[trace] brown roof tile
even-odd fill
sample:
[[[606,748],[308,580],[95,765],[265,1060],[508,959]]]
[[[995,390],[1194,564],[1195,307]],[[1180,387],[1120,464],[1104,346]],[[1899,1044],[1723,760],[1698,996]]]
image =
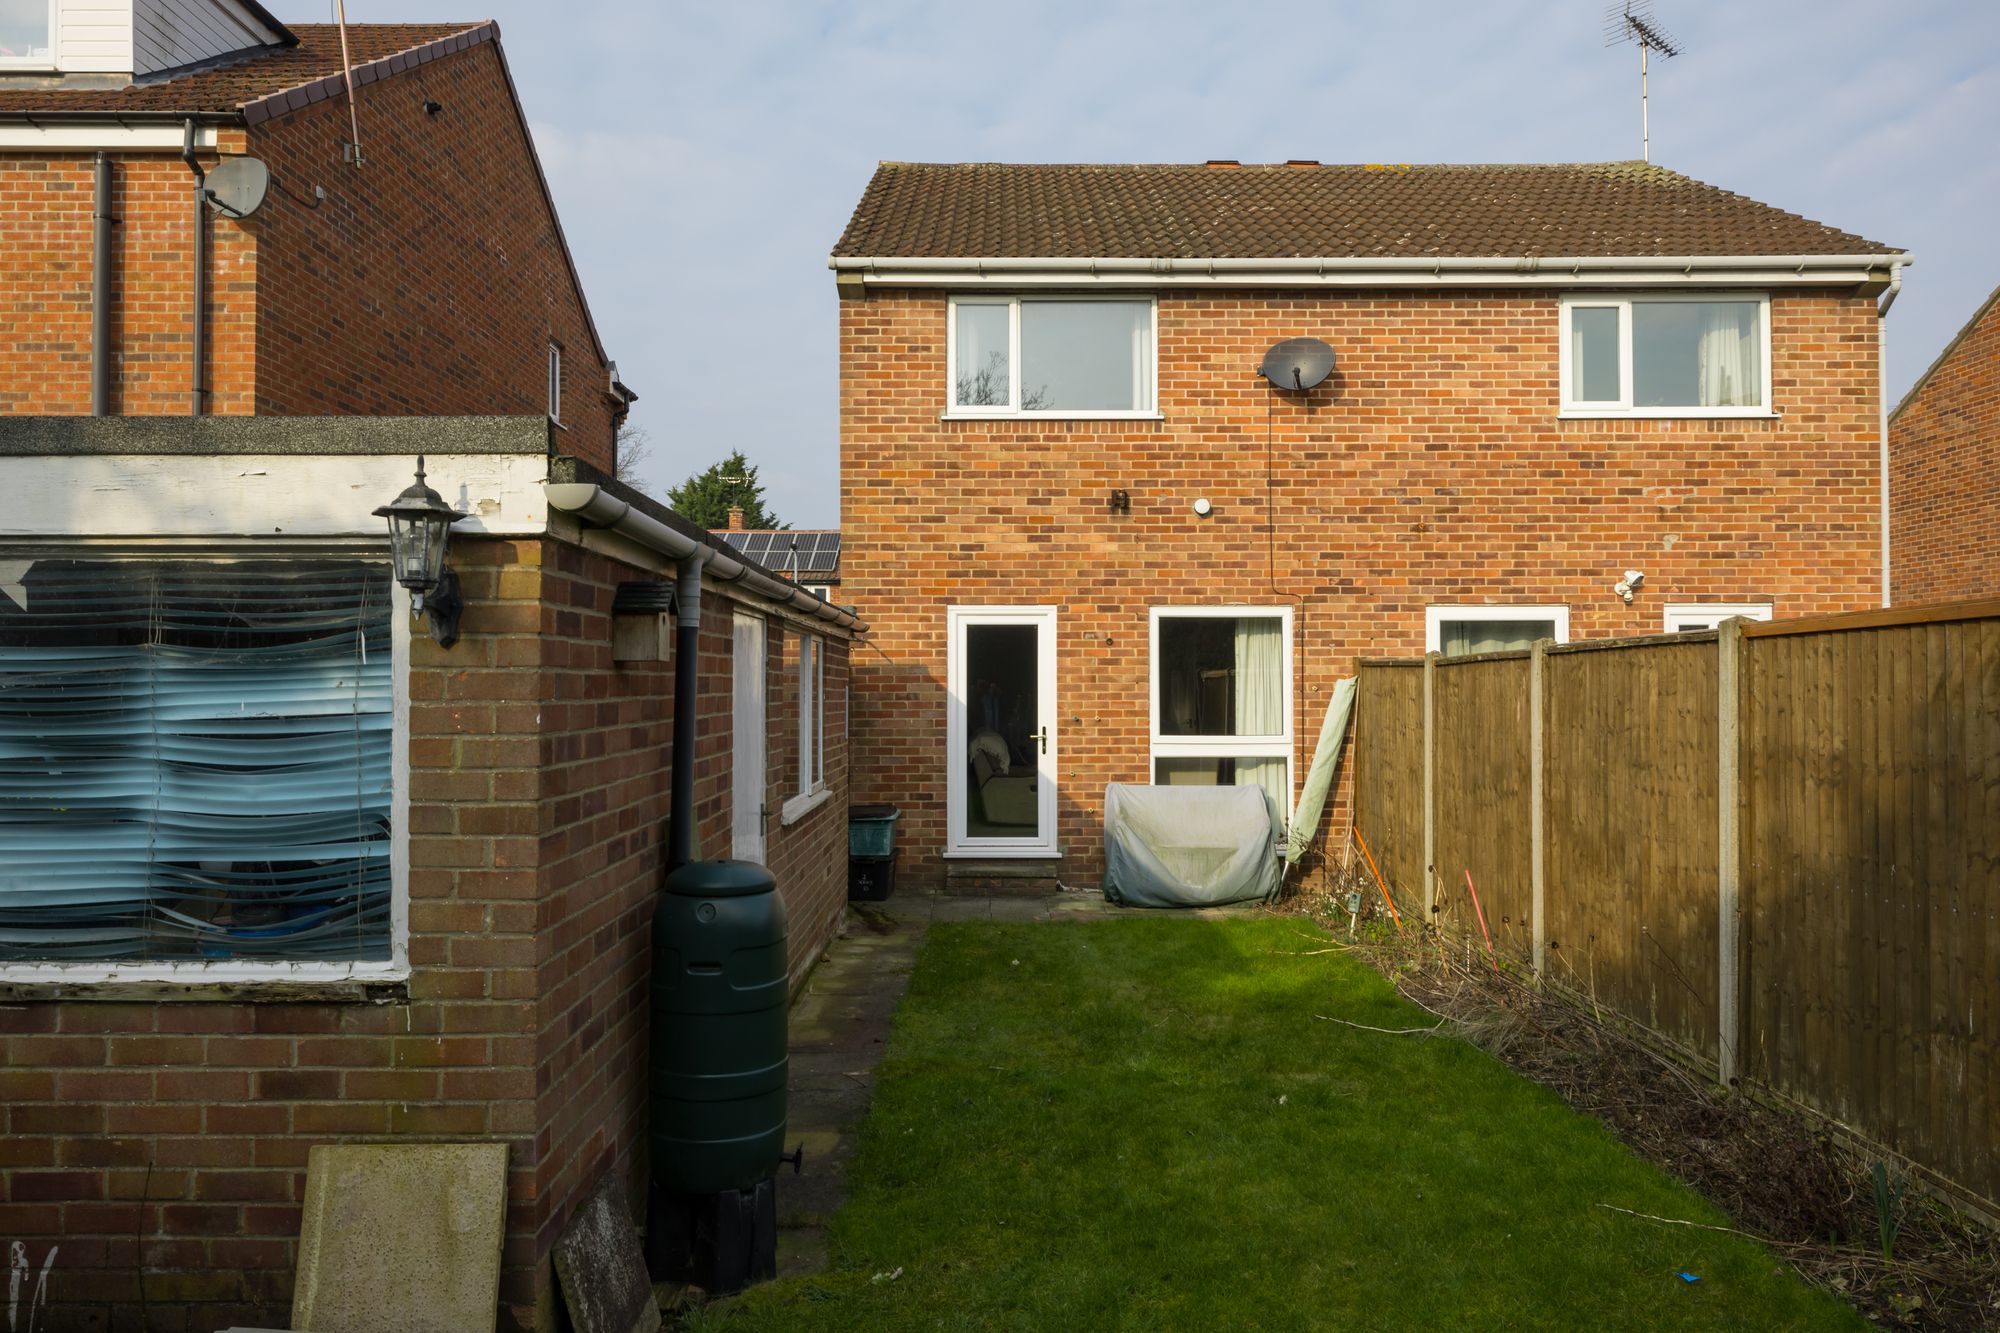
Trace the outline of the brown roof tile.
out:
[[[299,39],[296,46],[279,46],[163,81],[136,83],[120,89],[0,89],[0,115],[149,114],[229,114],[274,95],[292,93],[300,107],[309,99],[306,90],[326,79],[340,86],[342,60],[338,26],[330,24],[290,24],[289,29]],[[358,86],[369,82],[361,67],[419,48],[461,49],[498,33],[491,23],[462,22],[429,24],[350,24],[347,33]],[[329,95],[322,89],[316,101]]]
[[[953,258],[995,257],[1142,258],[1592,257],[1893,254],[1899,251],[1658,167],[1635,162],[1507,165],[1275,165],[1271,166],[930,164],[884,162],[879,166],[834,251],[836,257]]]

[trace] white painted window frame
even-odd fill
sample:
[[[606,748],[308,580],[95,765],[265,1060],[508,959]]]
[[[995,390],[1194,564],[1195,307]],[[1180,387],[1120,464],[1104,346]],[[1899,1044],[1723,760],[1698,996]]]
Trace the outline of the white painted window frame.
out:
[[[409,979],[410,671],[411,614],[409,592],[391,581],[392,719],[390,830],[391,896],[390,959],[377,961],[279,960],[158,961],[135,963],[108,961],[50,962],[0,962],[0,983],[120,986],[131,985],[206,986],[243,983],[394,983]],[[193,559],[362,558],[385,564],[377,542],[364,549],[348,543],[288,547],[282,555],[267,554],[254,542],[217,540],[194,551],[184,545],[118,550],[139,559]],[[90,552],[90,544],[0,550],[0,554],[23,558],[56,558]]]
[[[1163,758],[1285,758],[1287,790],[1292,791],[1295,777],[1294,656],[1292,607],[1281,605],[1252,605],[1202,606],[1164,605],[1149,609],[1148,684],[1149,761],[1146,783],[1155,784],[1158,761]],[[1272,618],[1281,621],[1284,725],[1278,736],[1165,736],[1160,725],[1160,625],[1165,619],[1239,619],[1244,618]]]
[[[561,408],[562,346],[552,338],[548,344],[547,375],[547,410],[549,419],[557,425],[562,425]]]
[[[1718,291],[1654,293],[1586,293],[1562,295],[1559,304],[1559,416],[1564,419],[1668,419],[1771,418],[1777,415],[1772,405],[1772,349],[1770,297],[1765,291]],[[1759,310],[1762,380],[1761,405],[1753,407],[1710,407],[1692,406],[1636,407],[1632,404],[1634,359],[1632,328],[1633,304],[1683,304],[1708,302],[1757,303]],[[1616,402],[1572,399],[1572,311],[1579,308],[1608,308],[1618,310],[1620,398]]]
[[[1558,643],[1568,643],[1570,635],[1569,608],[1566,604],[1509,604],[1491,605],[1449,603],[1428,605],[1425,611],[1425,652],[1440,652],[1442,622],[1449,620],[1463,620],[1497,622],[1552,621],[1554,628],[1554,640]]]
[[[1663,630],[1669,633],[1684,632],[1690,628],[1686,621],[1702,622],[1693,628],[1711,628],[1722,620],[1739,617],[1755,621],[1769,621],[1772,617],[1773,605],[1769,603],[1667,603],[1663,609]]]
[[[1158,366],[1158,297],[1142,292],[1111,293],[1051,293],[1039,295],[952,295],[947,302],[946,354],[947,358],[943,419],[974,420],[1009,419],[1042,420],[1158,420],[1159,383]],[[1087,301],[1147,304],[1149,315],[1144,348],[1137,353],[1146,359],[1150,401],[1130,410],[1045,409],[1021,410],[1021,308],[1024,303],[1075,303]],[[961,305],[998,306],[1009,309],[1009,399],[1004,406],[961,406],[956,403],[957,314]]]
[[[783,804],[780,823],[789,825],[826,801],[830,794],[824,779],[824,641],[821,636],[800,632],[796,669],[799,701],[799,740],[796,793]]]
[[[0,57],[0,70],[16,72],[23,71],[52,71],[60,68],[60,52],[61,36],[59,6],[58,0],[47,0],[46,9],[48,17],[49,53],[46,57]]]

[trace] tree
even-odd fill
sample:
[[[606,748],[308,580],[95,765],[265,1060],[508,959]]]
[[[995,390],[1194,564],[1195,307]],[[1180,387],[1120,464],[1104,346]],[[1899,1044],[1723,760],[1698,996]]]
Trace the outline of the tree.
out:
[[[650,458],[652,448],[646,428],[632,424],[629,420],[618,427],[615,442],[615,476],[617,480],[643,490],[639,475],[640,469]]]
[[[749,528],[781,529],[789,527],[765,507],[757,468],[749,463],[741,451],[734,451],[727,459],[669,489],[667,496],[670,505],[685,518],[705,528],[718,529],[727,527],[730,507],[739,505],[744,511],[744,525]]]

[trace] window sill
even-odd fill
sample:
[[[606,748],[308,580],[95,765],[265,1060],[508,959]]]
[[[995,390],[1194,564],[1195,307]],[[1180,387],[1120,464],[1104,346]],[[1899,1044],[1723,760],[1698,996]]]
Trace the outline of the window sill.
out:
[[[1692,410],[1670,409],[1598,411],[1573,409],[1559,411],[1558,420],[1703,420],[1724,421],[1747,420],[1782,420],[1782,414],[1764,409],[1748,410]]]
[[[0,1004],[31,1001],[90,1002],[167,1002],[398,1004],[409,1001],[408,975],[337,979],[236,979],[192,978],[182,981],[162,977],[100,980],[10,979],[0,973]]]
[[[794,824],[831,799],[832,789],[823,785],[808,794],[794,797],[786,801],[781,809],[781,827]]]
[[[1156,412],[1085,412],[1020,413],[1016,412],[991,413],[952,411],[948,410],[939,415],[940,421],[1019,424],[1024,423],[1059,423],[1069,421],[1123,421],[1160,422],[1166,419],[1163,414]]]
[[[1052,850],[1045,849],[995,848],[958,848],[940,853],[940,859],[951,861],[1022,860],[1058,860],[1064,857],[1064,851],[1059,847]]]

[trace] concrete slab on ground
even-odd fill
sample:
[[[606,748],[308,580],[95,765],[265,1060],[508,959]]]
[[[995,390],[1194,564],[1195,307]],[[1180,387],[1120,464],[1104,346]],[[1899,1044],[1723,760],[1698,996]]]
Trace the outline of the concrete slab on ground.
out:
[[[456,1144],[338,1144],[314,1146],[310,1153],[291,1325],[303,1329],[339,1329],[346,1333],[462,1333],[495,1327],[505,1221],[507,1149],[503,1143]]]

